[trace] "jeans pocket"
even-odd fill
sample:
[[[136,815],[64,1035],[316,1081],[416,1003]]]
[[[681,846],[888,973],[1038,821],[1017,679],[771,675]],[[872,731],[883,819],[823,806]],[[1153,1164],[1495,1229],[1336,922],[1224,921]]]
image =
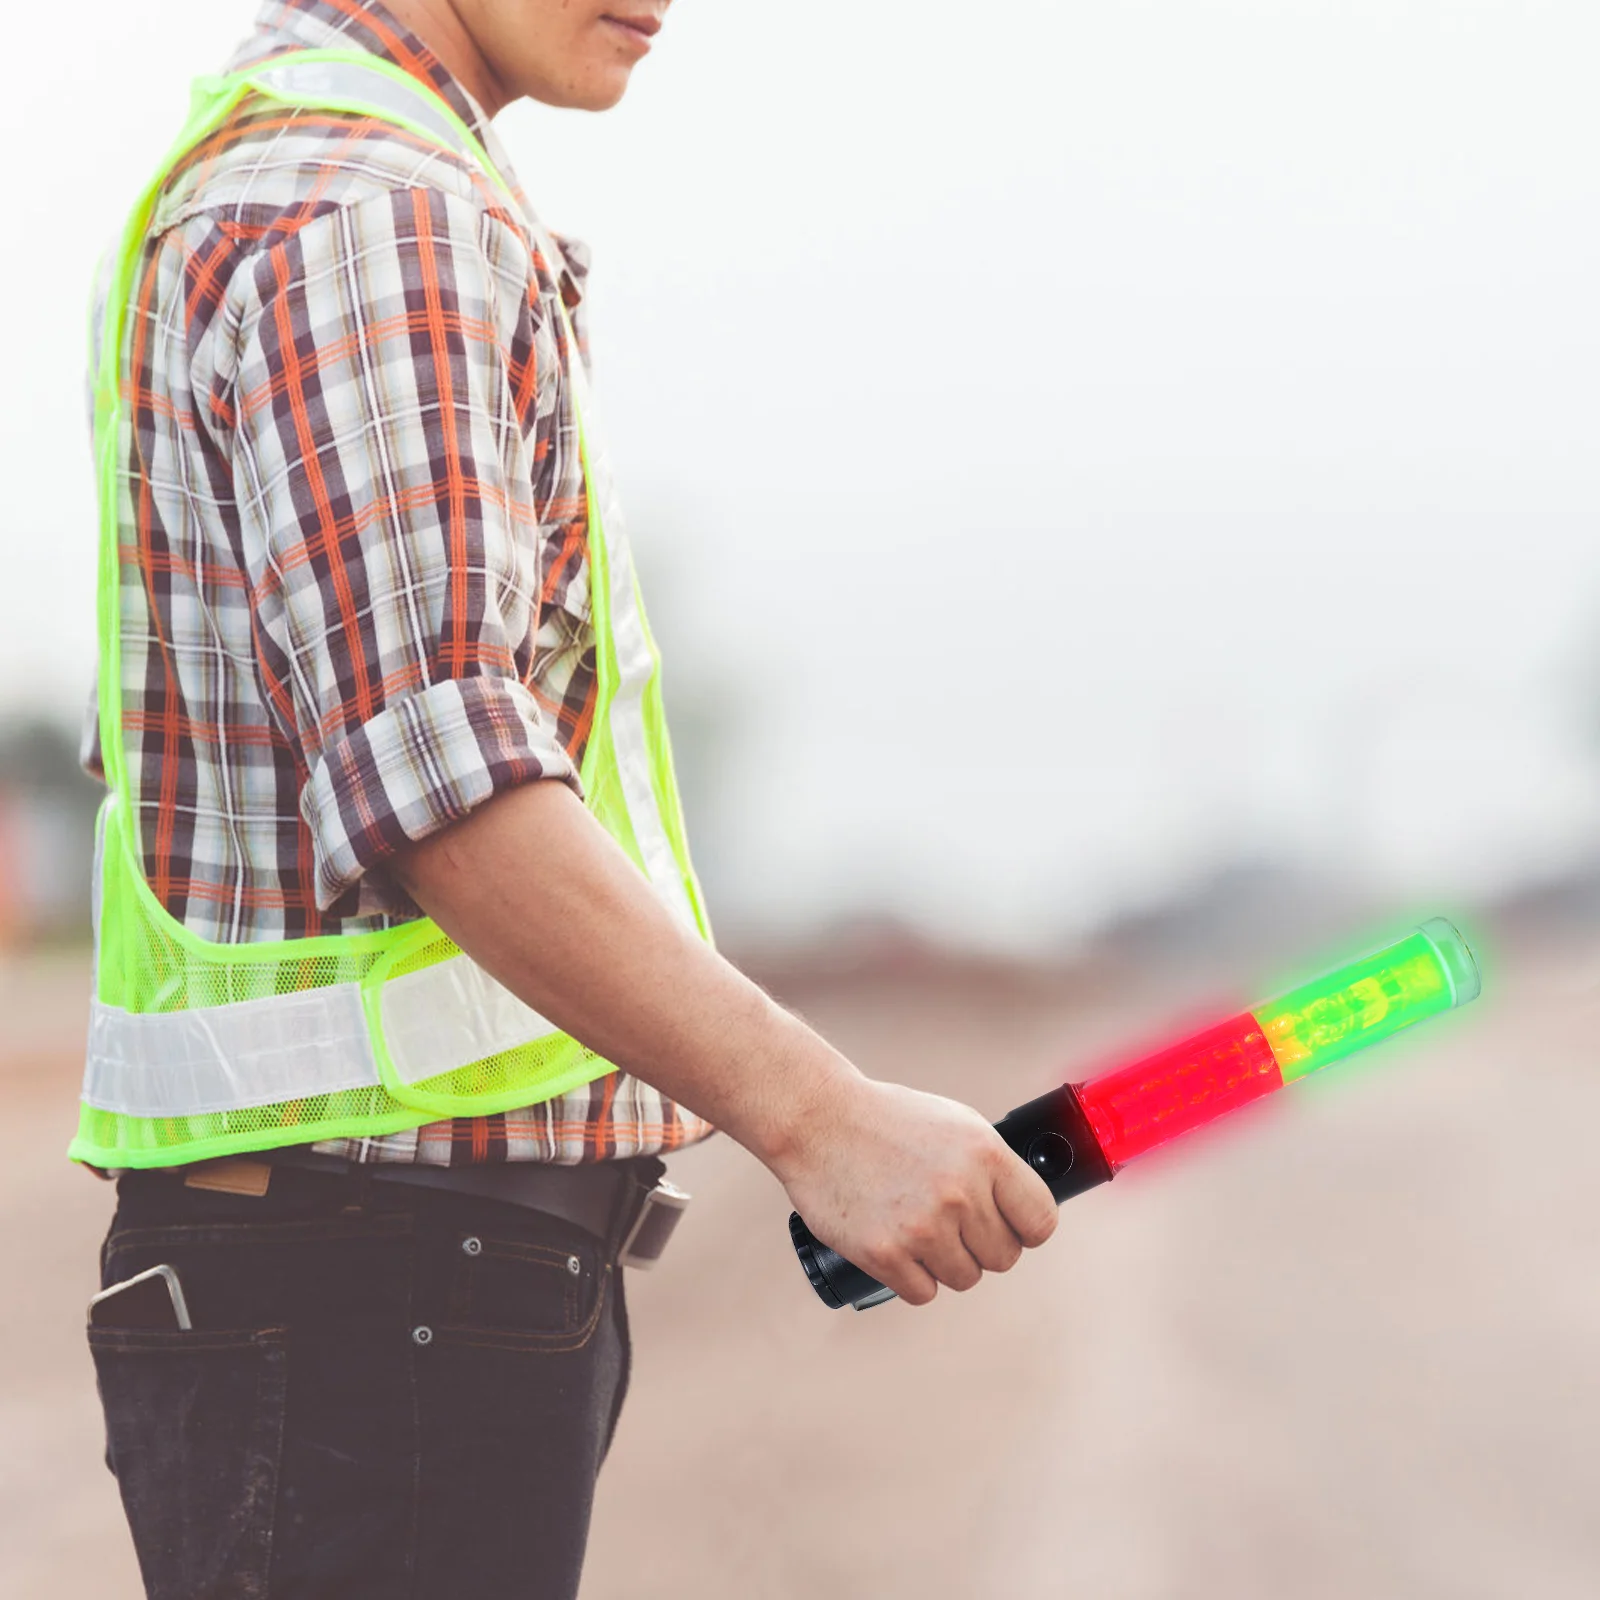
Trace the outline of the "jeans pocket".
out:
[[[574,1349],[582,1346],[593,1333],[610,1270],[595,1242],[565,1243],[471,1236],[461,1240],[456,1291],[451,1299],[457,1314],[447,1332],[458,1341],[497,1344],[510,1348]]]
[[[106,1421],[108,1463],[117,1478],[149,1600],[252,1600],[266,1596],[287,1394],[287,1349],[283,1331],[168,1331],[94,1327],[87,1330]]]

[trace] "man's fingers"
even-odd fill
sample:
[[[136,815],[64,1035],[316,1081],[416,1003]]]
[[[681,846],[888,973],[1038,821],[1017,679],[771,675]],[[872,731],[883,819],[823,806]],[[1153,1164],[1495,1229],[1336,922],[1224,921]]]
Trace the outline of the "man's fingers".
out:
[[[905,1243],[884,1238],[871,1248],[862,1248],[854,1258],[856,1264],[895,1292],[898,1297],[912,1305],[925,1305],[935,1298],[939,1286],[934,1276]]]
[[[985,1272],[1008,1272],[1021,1256],[1023,1246],[1017,1235],[995,1205],[991,1204],[963,1223],[961,1233],[965,1246]]]
[[[940,1236],[936,1242],[925,1248],[919,1258],[923,1267],[939,1282],[959,1292],[969,1290],[979,1282],[983,1274],[983,1268],[964,1243],[959,1230],[952,1228]]]
[[[1042,1178],[1018,1158],[1007,1161],[995,1184],[994,1197],[1001,1213],[1023,1246],[1034,1249],[1050,1238],[1059,1221],[1059,1211],[1054,1199]]]
[[[904,1301],[913,1306],[927,1305],[935,1298],[938,1286],[936,1279],[921,1262],[905,1257],[887,1272],[875,1274]]]

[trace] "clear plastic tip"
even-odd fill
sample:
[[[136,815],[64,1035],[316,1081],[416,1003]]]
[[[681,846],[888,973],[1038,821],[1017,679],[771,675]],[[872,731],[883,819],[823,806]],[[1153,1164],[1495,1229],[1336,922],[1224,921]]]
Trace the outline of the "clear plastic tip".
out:
[[[1460,1007],[1478,998],[1482,987],[1480,970],[1475,955],[1463,934],[1452,922],[1443,917],[1430,919],[1422,924],[1419,930],[1433,946],[1448,976],[1452,990],[1454,1006]]]

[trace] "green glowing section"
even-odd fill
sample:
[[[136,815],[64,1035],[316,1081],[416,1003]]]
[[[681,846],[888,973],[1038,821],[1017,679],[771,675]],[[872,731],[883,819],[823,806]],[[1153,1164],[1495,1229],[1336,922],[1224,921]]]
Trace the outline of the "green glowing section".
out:
[[[1278,1062],[1284,1083],[1289,1083],[1426,1018],[1476,998],[1481,987],[1477,965],[1469,946],[1452,923],[1435,918],[1401,941],[1295,989],[1255,1009],[1254,1014]]]

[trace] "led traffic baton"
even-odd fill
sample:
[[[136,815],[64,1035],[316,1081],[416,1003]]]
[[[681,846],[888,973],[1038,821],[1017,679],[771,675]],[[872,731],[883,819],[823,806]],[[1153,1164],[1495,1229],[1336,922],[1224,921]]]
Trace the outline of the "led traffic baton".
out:
[[[1085,1082],[1066,1085],[1011,1112],[995,1126],[1004,1141],[1044,1179],[1058,1203],[1108,1181],[1132,1159],[1430,1016],[1468,1003],[1479,995],[1482,982],[1473,952],[1452,922],[1432,918],[1404,939],[1165,1049]],[[894,1292],[815,1238],[797,1213],[790,1216],[790,1234],[815,1293],[830,1307],[863,1310],[894,1297]]]

